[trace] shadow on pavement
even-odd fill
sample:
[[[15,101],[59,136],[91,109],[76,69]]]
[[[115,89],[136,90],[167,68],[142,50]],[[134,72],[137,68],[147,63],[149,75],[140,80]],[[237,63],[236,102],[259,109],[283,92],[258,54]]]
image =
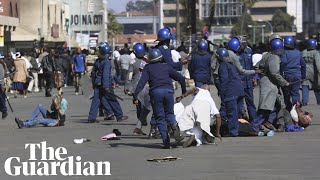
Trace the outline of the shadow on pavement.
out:
[[[147,144],[131,143],[112,143],[108,144],[112,147],[125,146],[137,147],[146,148],[157,149],[161,148],[161,144]]]

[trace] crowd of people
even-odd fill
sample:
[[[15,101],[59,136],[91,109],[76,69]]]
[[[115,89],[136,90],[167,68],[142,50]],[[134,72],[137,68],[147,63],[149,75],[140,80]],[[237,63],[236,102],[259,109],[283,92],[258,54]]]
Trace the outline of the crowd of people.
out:
[[[137,135],[146,135],[142,130],[142,126],[147,126],[147,116],[151,114],[149,138],[162,138],[163,148],[168,149],[178,145],[188,136],[187,140],[183,142],[183,147],[198,146],[204,143],[214,143],[214,137],[231,136],[273,136],[274,132],[295,131],[302,131],[310,125],[313,117],[312,113],[306,111],[301,108],[308,105],[309,99],[309,90],[313,90],[316,96],[317,104],[320,105],[320,53],[316,50],[317,42],[313,39],[309,39],[303,52],[297,50],[294,38],[289,35],[283,38],[276,34],[270,36],[268,44],[262,48],[252,47],[248,41],[248,37],[239,35],[231,38],[225,45],[215,46],[212,51],[209,45],[215,45],[205,36],[200,40],[190,53],[183,43],[176,49],[171,47],[171,33],[169,28],[163,28],[158,32],[157,45],[149,48],[145,44],[135,43],[131,51],[127,45],[121,50],[116,46],[113,52],[110,45],[106,42],[101,42],[98,47],[98,56],[93,65],[90,75],[93,87],[93,96],[88,119],[88,123],[98,123],[97,115],[104,116],[106,121],[115,119],[119,122],[129,119],[123,112],[114,89],[123,86],[124,93],[132,97],[136,110],[138,121],[133,133]],[[55,86],[60,94],[54,96],[51,109],[56,112],[54,120],[46,120],[52,116],[39,104],[32,116],[26,121],[16,120],[19,128],[42,124],[49,126],[55,126],[64,125],[67,102],[62,96],[62,87],[68,84],[69,75],[74,75],[75,95],[80,93],[80,81],[83,75],[88,72],[86,57],[78,47],[72,57],[68,51],[47,50],[45,47],[43,54],[26,57],[20,53],[14,54],[11,66],[7,64],[12,60],[5,60],[3,64],[4,73],[13,76],[11,84],[7,90],[19,91],[26,97],[27,91],[32,91],[31,81],[35,92],[40,91],[44,85],[41,81],[45,79],[45,96],[51,96],[51,89]],[[253,89],[259,85],[259,106],[255,106]],[[181,85],[181,95],[174,99],[177,82]],[[217,108],[212,96],[219,96],[221,100],[220,109]],[[184,98],[190,95],[194,96],[186,107],[182,103]],[[217,94],[209,93],[211,83],[217,88]],[[35,123],[35,117],[42,113],[44,119]],[[175,139],[175,143],[170,143],[170,135]],[[195,87],[188,90],[192,83],[191,78],[194,82]],[[6,99],[5,93],[0,99]],[[302,89],[302,98],[299,96]]]

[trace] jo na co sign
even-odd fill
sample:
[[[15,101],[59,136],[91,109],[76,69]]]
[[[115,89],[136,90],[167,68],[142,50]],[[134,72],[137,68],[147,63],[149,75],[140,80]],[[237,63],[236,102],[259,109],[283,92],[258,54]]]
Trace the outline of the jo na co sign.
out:
[[[88,25],[96,25],[98,26],[103,24],[103,15],[99,14],[92,15],[90,14],[81,15],[75,14],[76,15],[71,15],[71,20],[70,25],[75,26],[80,26],[82,24],[83,26]]]

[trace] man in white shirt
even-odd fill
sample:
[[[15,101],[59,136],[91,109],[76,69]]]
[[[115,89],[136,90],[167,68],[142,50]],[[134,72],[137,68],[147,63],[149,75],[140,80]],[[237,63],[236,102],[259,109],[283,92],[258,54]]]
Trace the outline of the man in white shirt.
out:
[[[205,140],[208,143],[214,143],[214,135],[210,131],[210,126],[214,124],[216,125],[215,134],[216,137],[221,138],[220,132],[221,122],[221,118],[218,110],[213,100],[209,91],[209,85],[204,85],[200,88],[194,88],[190,90],[183,96],[177,98],[176,101],[179,102],[185,97],[191,94],[195,94],[194,98],[190,104],[184,108],[182,104],[179,103],[175,104],[175,115],[181,131],[184,131],[192,136],[184,143],[183,147],[190,147],[195,141],[199,147]]]

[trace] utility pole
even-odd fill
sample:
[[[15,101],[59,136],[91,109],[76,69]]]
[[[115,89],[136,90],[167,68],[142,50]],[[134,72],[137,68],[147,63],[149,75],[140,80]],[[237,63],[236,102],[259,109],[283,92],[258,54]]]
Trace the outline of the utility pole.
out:
[[[80,11],[80,19],[79,17],[80,21],[80,45],[81,47],[83,42],[82,31],[82,0],[80,0],[80,9],[79,7]]]
[[[190,2],[190,7],[191,13],[190,18],[191,16],[191,23],[190,21],[191,26],[192,42],[191,42],[193,47],[194,45],[195,47],[196,41],[196,0],[192,0],[188,1]]]
[[[180,44],[180,34],[181,36],[180,31],[180,15],[179,0],[176,0],[176,31],[177,45],[177,47],[179,42]]]

